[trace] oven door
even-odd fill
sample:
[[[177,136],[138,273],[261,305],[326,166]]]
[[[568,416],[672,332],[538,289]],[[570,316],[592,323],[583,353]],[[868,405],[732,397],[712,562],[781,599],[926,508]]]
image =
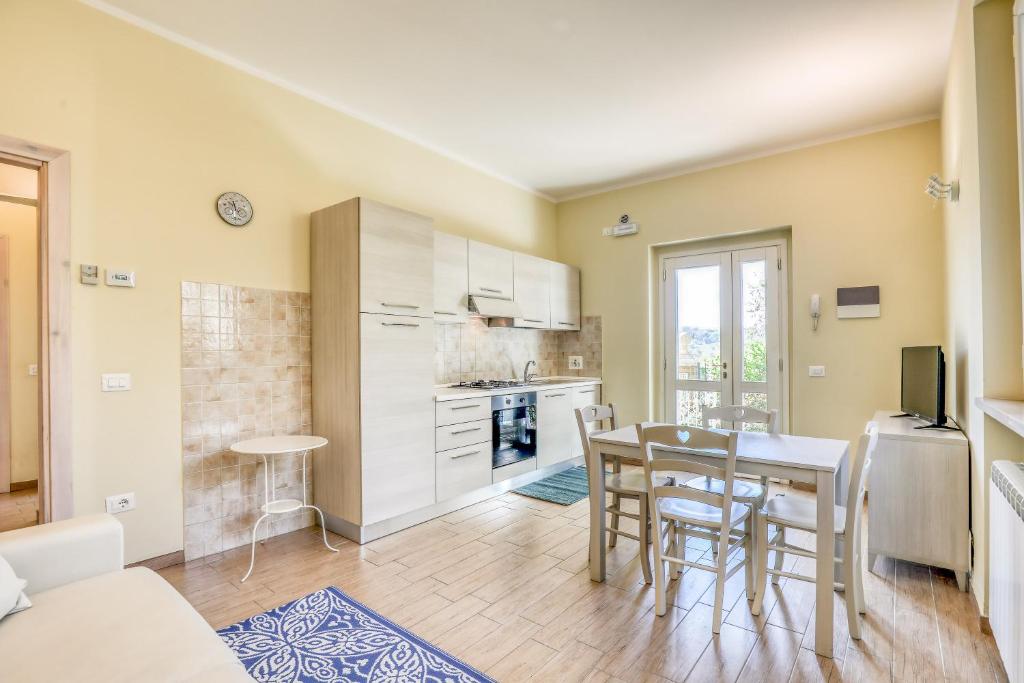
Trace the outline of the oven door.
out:
[[[495,469],[536,457],[536,405],[522,405],[513,407],[499,409],[492,412],[492,467]]]

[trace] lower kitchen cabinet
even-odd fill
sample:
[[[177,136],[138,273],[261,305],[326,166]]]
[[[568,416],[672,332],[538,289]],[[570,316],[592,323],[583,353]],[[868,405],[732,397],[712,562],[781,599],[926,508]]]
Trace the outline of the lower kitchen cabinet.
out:
[[[484,442],[438,452],[436,454],[436,497],[438,502],[489,486],[492,482],[491,442]]]
[[[584,453],[583,446],[576,419],[575,410],[591,405],[600,404],[601,400],[601,388],[597,385],[573,388],[572,403],[572,409],[569,415],[569,419],[571,426],[571,448],[570,457],[582,457]],[[588,432],[595,428],[592,423],[588,428]]]
[[[537,468],[543,468],[566,460],[572,457],[574,423],[570,422],[573,403],[573,388],[562,388],[537,392]]]

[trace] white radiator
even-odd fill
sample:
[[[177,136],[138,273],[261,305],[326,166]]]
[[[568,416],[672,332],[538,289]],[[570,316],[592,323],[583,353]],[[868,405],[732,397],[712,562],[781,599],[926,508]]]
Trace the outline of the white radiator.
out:
[[[1009,681],[1013,683],[1024,683],[1024,465],[1007,461],[996,461],[993,465],[990,487],[990,515],[989,538],[990,555],[989,584],[989,619]]]

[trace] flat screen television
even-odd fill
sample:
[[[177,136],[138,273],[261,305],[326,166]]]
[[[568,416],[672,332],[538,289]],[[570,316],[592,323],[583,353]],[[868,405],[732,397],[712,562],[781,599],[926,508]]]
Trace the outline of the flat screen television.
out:
[[[945,369],[944,356],[940,346],[903,347],[902,353],[901,408],[905,415],[927,420],[930,426],[939,427],[945,426],[946,418],[944,410],[945,402]]]

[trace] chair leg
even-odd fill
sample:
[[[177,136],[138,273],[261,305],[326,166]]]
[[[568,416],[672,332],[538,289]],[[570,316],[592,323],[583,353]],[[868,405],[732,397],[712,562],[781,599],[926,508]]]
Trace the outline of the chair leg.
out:
[[[658,616],[664,616],[667,611],[666,587],[667,581],[665,574],[666,564],[663,560],[662,544],[661,537],[661,529],[656,529],[654,533],[654,580],[656,600],[655,613]]]
[[[639,531],[638,535],[640,539],[639,546],[640,562],[645,584],[652,584],[652,574],[650,558],[650,534],[648,498],[647,494],[641,494],[639,498]]]
[[[728,529],[723,529],[720,533],[720,539],[717,544],[719,548],[717,563],[714,611],[713,616],[712,632],[716,634],[720,633],[722,620],[722,610],[723,610],[726,569],[728,558]]]
[[[744,541],[744,555],[745,591],[748,601],[753,601],[755,597],[754,587],[755,565],[755,545],[754,541],[757,527],[756,521],[756,512],[752,510],[751,514],[744,522],[744,529],[746,537]]]
[[[617,511],[621,510],[621,498],[619,494],[613,492],[612,497],[612,507],[616,512],[612,512],[611,520],[609,526],[609,533],[608,548],[616,547],[618,534],[610,532],[612,529],[619,530],[620,526],[620,515],[617,514]]]
[[[773,564],[775,571],[781,571],[782,569],[784,558],[784,553],[776,549],[774,557],[774,564]],[[783,545],[785,542],[785,526],[777,525],[776,527],[778,531],[776,537],[779,545]],[[776,586],[779,585],[780,577],[777,575],[773,575],[771,579],[771,583]]]
[[[755,599],[751,611],[754,616],[759,615],[762,610],[767,581],[768,526],[766,517],[759,515],[756,531],[757,535],[755,544],[756,562],[756,582]]]
[[[850,637],[859,641],[861,636],[859,619],[856,580],[855,576],[858,565],[857,555],[850,546],[847,542],[847,554],[842,563],[842,572],[844,587],[844,594]]]
[[[676,528],[676,539],[675,556],[685,561],[687,537],[685,524],[679,524]],[[679,579],[683,572],[683,567],[680,565],[675,565],[672,570],[671,578]]]
[[[864,561],[863,553],[859,549],[856,555],[855,570],[855,581],[857,608],[858,614],[866,614],[866,605],[863,581],[863,577],[865,569],[863,565]]]

